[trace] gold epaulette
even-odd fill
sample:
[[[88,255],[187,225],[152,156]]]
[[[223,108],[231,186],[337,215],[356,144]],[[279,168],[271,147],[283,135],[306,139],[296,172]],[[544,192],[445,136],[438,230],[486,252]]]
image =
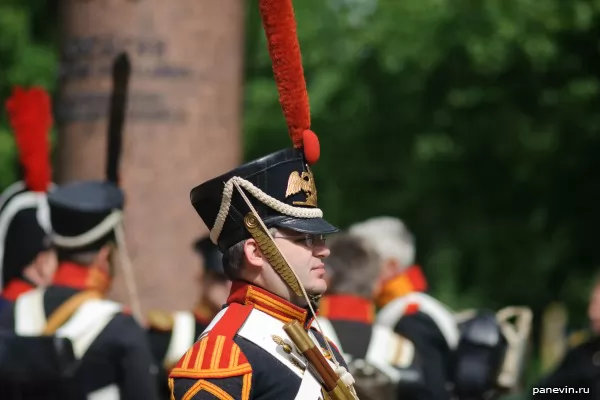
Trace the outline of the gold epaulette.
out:
[[[172,331],[174,324],[174,320],[173,316],[170,312],[159,310],[150,310],[147,317],[148,328],[164,332]]]

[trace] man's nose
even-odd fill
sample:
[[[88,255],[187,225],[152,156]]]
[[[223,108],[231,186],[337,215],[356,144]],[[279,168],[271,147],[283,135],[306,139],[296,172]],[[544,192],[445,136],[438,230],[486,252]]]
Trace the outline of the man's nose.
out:
[[[324,245],[319,245],[321,246],[315,246],[313,249],[313,255],[316,257],[321,258],[325,258],[329,256],[330,252],[330,250],[328,246]]]

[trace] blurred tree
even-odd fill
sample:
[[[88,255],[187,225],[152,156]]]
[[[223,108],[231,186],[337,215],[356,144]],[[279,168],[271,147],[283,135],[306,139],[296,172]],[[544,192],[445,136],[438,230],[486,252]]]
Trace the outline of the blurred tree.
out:
[[[315,168],[319,183],[321,204],[330,219],[342,227],[364,218],[384,214],[402,217],[417,234],[419,260],[427,271],[435,294],[457,308],[477,305],[497,308],[509,303],[530,304],[538,314],[550,300],[563,299],[575,313],[573,322],[583,324],[588,285],[599,263],[595,234],[600,222],[597,200],[600,196],[600,112],[599,108],[600,70],[600,0],[543,1],[467,0],[304,0],[295,4],[312,109],[313,127],[322,143],[322,158]],[[57,83],[57,2],[4,0],[0,6],[0,97],[6,98],[14,84],[39,84],[53,91]],[[246,155],[249,159],[289,145],[273,79],[263,34],[255,2],[248,2],[245,126]],[[12,164],[13,144],[3,111],[0,120],[0,189],[15,179]]]
[[[294,1],[312,110],[313,128],[321,140],[322,156],[315,169],[319,185],[320,204],[330,220],[343,228],[360,219],[385,214],[404,218],[418,238],[418,259],[428,273],[434,293],[456,308],[478,306],[497,308],[511,303],[531,305],[538,316],[547,303],[558,298],[570,306],[572,325],[583,324],[589,287],[600,261],[596,235],[600,222],[600,106],[600,0],[480,0],[307,0]],[[0,5],[0,98],[5,99],[15,84],[39,84],[53,91],[57,85],[58,45],[57,1],[33,0],[28,1],[4,0]],[[247,158],[254,158],[289,145],[256,4],[248,1],[244,138]],[[0,120],[0,190],[14,179],[13,159],[14,147],[2,109]]]
[[[588,284],[599,263],[595,234],[600,218],[596,203],[600,195],[600,138],[599,79],[600,1],[507,1],[431,0],[381,1],[373,0],[307,0],[296,3],[300,39],[311,100],[313,128],[321,139],[322,157],[315,169],[320,189],[320,202],[329,219],[343,227],[363,218],[384,214],[402,217],[417,234],[419,259],[428,273],[435,293],[457,308],[477,305],[497,308],[508,303],[530,304],[538,313],[551,299],[563,299],[577,311],[573,323],[583,323]],[[255,22],[247,37],[253,52],[248,55],[245,135],[248,158],[288,145],[262,32]]]

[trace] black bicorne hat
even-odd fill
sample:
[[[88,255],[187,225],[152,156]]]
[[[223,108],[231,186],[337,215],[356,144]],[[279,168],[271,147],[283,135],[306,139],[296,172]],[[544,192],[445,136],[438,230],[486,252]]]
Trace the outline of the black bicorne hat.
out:
[[[45,193],[30,191],[24,188],[23,182],[19,181],[5,190],[0,201],[0,270],[2,274],[2,287],[6,286],[11,280],[20,276],[26,266],[33,262],[39,253],[48,248],[47,235],[50,229],[50,223]]]
[[[48,244],[46,238],[50,228],[50,224],[46,199],[46,192],[52,189],[50,157],[50,144],[49,133],[53,122],[50,96],[44,89],[37,87],[27,89],[15,87],[11,96],[6,103],[6,108],[18,151],[18,166],[23,179],[9,186],[0,196],[0,271],[2,271],[2,288],[13,279],[21,276],[23,269],[29,265]]]
[[[122,213],[124,202],[124,193],[120,188],[111,182],[99,181],[80,181],[66,184],[60,187],[48,195],[48,201],[52,230],[51,241],[55,248],[68,252],[77,252],[98,250],[114,238],[114,229],[122,220]]]
[[[192,190],[191,201],[197,212],[211,231],[211,238],[218,246],[220,250],[224,251],[238,242],[251,237],[244,224],[244,217],[251,211],[233,182],[238,183],[267,227],[287,228],[298,232],[316,234],[330,234],[339,230],[322,218],[322,213],[317,204],[317,191],[313,175],[306,162],[301,149],[290,148],[276,152],[243,165],[227,173],[202,184]]]

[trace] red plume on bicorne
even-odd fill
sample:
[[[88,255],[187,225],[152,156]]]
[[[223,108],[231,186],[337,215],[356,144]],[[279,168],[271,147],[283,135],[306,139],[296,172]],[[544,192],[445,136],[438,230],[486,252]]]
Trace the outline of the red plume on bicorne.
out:
[[[319,140],[315,133],[310,130],[310,113],[309,102],[304,75],[299,44],[297,36],[295,16],[291,0],[259,0],[261,16],[266,35],[276,83],[278,88],[280,102],[288,127],[289,132],[295,148],[304,148],[305,158],[310,165],[318,161],[320,154]]]
[[[50,145],[49,132],[53,123],[50,97],[46,91],[37,87],[26,90],[17,86],[6,103],[10,124],[14,133],[19,154],[19,159],[25,173],[24,180],[27,187],[30,191],[46,192],[51,182]]]

